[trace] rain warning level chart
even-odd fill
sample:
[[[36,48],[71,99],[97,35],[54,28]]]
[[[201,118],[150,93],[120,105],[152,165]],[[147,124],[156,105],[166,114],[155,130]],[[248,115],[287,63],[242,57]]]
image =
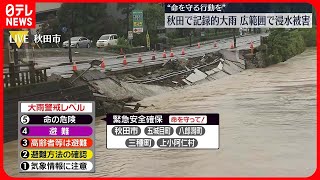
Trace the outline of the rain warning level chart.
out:
[[[105,119],[107,122],[107,149],[164,149],[219,149],[219,114],[108,114]]]
[[[91,102],[19,102],[18,137],[18,148],[19,166],[20,172],[95,172],[95,155],[94,142],[95,136],[94,132],[95,118],[95,103],[90,101]]]

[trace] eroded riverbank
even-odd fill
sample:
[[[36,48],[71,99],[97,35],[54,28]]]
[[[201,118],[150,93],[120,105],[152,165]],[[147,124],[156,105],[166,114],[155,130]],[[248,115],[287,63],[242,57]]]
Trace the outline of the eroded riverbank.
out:
[[[92,174],[84,173],[80,175],[85,176],[197,176],[310,176],[315,171],[316,165],[316,49],[308,49],[305,52],[285,62],[263,69],[250,69],[235,75],[178,90],[145,99],[140,104],[153,106],[141,111],[146,112],[195,112],[220,113],[220,150],[214,150],[107,150],[105,145],[106,141],[105,125],[103,121],[96,122],[96,173]],[[12,141],[4,145],[5,169],[10,176],[52,176],[53,174],[25,174],[18,173],[17,158],[17,141]],[[53,176],[77,176],[80,174],[64,174],[60,173]]]

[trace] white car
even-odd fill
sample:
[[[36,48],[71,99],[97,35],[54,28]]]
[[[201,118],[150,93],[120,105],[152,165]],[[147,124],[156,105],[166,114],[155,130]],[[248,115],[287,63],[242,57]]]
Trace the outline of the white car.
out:
[[[118,38],[117,34],[104,34],[106,35],[102,35],[96,43],[96,46],[97,48],[106,47],[110,45],[117,45]]]
[[[78,36],[80,37],[73,37],[71,38],[71,42],[70,47],[83,48],[90,48],[91,46],[92,41],[86,38],[87,37],[82,37]],[[69,46],[69,42],[68,40],[63,42],[63,46],[64,48],[68,48]]]

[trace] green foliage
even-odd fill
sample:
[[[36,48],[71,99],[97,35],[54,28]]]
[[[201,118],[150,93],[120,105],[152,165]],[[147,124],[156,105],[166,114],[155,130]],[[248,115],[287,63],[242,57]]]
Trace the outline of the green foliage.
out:
[[[107,14],[106,9],[108,4],[96,4],[92,3],[88,4],[79,4],[65,3],[67,4],[62,4],[57,13],[57,18],[53,21],[46,22],[52,27],[55,27],[59,33],[57,34],[61,34],[61,28],[65,26],[70,30],[66,33],[65,37],[61,39],[64,40],[71,35],[74,36],[84,36],[94,41],[98,40],[100,36],[104,34],[113,33],[118,31],[120,25],[118,21]],[[41,28],[45,30],[45,28]],[[112,24],[112,26],[109,25]]]
[[[67,39],[67,35],[62,33],[61,30],[59,22],[59,20],[53,16],[50,15],[46,21],[42,23],[39,29],[39,33],[42,34],[57,34],[61,35],[61,37],[60,46],[61,46],[64,40]],[[50,44],[46,43],[44,44],[40,44],[39,43],[40,47],[44,48],[53,47],[57,47],[54,43]]]
[[[196,36],[192,36],[191,41],[192,43],[196,43],[200,41],[200,42],[203,41],[218,39],[222,38],[231,37],[233,36],[232,32],[221,32],[216,34],[213,32],[209,33],[205,33],[207,34],[203,37]],[[169,44],[172,46],[176,46],[189,45],[190,43],[190,38],[189,36],[185,36],[187,37],[173,39],[169,39]]]
[[[105,51],[110,52],[116,53],[120,53],[121,49],[122,49],[125,54],[134,53],[136,53],[146,51],[146,48],[144,47],[145,48],[141,47],[133,47],[125,45],[117,45],[113,46],[108,46]]]
[[[173,32],[167,33],[166,36],[171,39],[176,39],[180,38],[177,31],[175,31]]]
[[[128,40],[123,37],[119,37],[121,38],[118,38],[117,45],[120,46],[129,46],[129,42],[127,41]]]
[[[59,28],[59,20],[56,18],[50,15],[47,20],[46,22],[45,20],[45,22],[41,24],[40,29],[40,34],[61,34],[61,30]]]
[[[307,29],[300,29],[300,32],[304,39],[305,43],[307,47],[312,47],[316,46],[316,29],[314,26],[313,28]]]
[[[128,51],[132,48],[131,47],[124,45],[111,45],[113,46],[108,46],[106,49],[106,51],[116,53],[120,53],[121,47],[124,52],[125,53],[130,52]]]
[[[159,41],[157,33],[157,27],[165,25],[164,24],[163,18],[164,20],[164,9],[161,5],[157,4],[145,4],[140,8],[136,8],[143,10],[144,30],[144,32],[140,34],[134,34],[133,39],[133,46],[146,46],[146,35],[147,31],[149,32],[151,49],[154,45],[154,44],[159,43]],[[132,12],[129,17],[130,21],[129,22],[130,27],[133,27],[133,21]]]
[[[316,25],[316,10],[314,6],[312,6],[312,25]]]
[[[144,33],[140,33],[142,34],[134,34],[133,37],[133,46],[146,46],[146,34]]]
[[[301,32],[297,29],[293,30],[279,29],[273,29],[269,35],[267,44],[268,46],[268,54],[271,54],[266,63],[269,65],[274,64],[285,61],[290,58],[296,55],[301,53],[305,50],[306,46],[305,41],[303,37]]]
[[[62,4],[57,13],[58,19],[61,24],[70,28],[74,35],[75,34],[81,34],[85,36],[89,35],[92,31],[92,27],[97,25],[101,26],[101,20],[107,17],[107,12],[106,14],[105,10],[107,6],[106,4],[80,4],[65,3],[67,4]]]
[[[157,30],[157,27],[160,26],[164,26],[164,22],[165,16],[164,8],[161,5],[157,4],[147,4],[141,9],[143,9],[144,17],[144,22],[150,34],[150,30],[151,31]]]
[[[152,50],[152,45],[159,43],[160,43],[160,39],[158,38],[157,31],[149,31],[150,38],[151,48]]]
[[[117,10],[121,10],[121,13],[125,15],[126,15],[130,14],[133,9],[135,8],[135,4],[133,3],[118,3],[117,6]]]
[[[121,13],[126,16],[124,20],[122,20],[122,26],[123,24],[125,28],[123,29],[125,30],[124,33],[127,33],[130,29],[131,26],[132,28],[132,24],[130,27],[130,23],[132,23],[132,18],[130,18],[132,10],[134,10],[134,9],[136,5],[137,4],[129,3],[118,3],[117,6],[117,10],[121,10]]]
[[[147,46],[146,36],[147,32],[144,32],[140,34],[134,34],[133,37],[133,46],[136,47],[143,46]],[[154,46],[154,45],[160,42],[160,41],[157,35],[156,31],[148,31],[150,39],[150,45],[152,50]]]
[[[132,48],[129,44],[128,40],[123,37],[122,37],[118,38],[118,40],[117,45],[113,45],[106,47],[106,51],[116,53],[120,53],[121,49],[126,53],[131,52],[131,48]]]

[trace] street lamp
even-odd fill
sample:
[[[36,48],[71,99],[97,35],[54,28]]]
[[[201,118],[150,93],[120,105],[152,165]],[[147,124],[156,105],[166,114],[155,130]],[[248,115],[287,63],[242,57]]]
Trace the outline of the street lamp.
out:
[[[79,78],[84,75],[87,71],[94,67],[100,66],[102,62],[101,60],[94,60],[90,62],[90,67],[84,71],[78,76],[73,80],[70,82],[72,84]]]

